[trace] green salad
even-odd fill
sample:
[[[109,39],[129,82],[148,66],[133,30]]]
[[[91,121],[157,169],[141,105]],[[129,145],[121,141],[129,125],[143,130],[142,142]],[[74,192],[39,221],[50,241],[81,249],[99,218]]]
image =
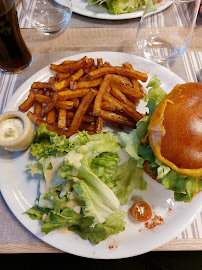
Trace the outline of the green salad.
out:
[[[124,217],[128,214],[120,210],[120,204],[126,204],[129,196],[135,188],[145,190],[147,186],[140,169],[136,167],[136,161],[131,158],[119,167],[120,158],[118,154],[123,147],[118,143],[118,139],[113,133],[109,132],[90,135],[85,131],[77,133],[68,139],[64,136],[59,136],[54,132],[47,131],[45,124],[38,127],[33,144],[30,150],[31,155],[37,159],[37,163],[26,165],[29,171],[32,175],[41,174],[41,194],[36,200],[36,205],[26,211],[30,218],[37,219],[42,221],[41,231],[46,234],[55,229],[64,226],[68,226],[68,229],[76,233],[84,239],[89,239],[93,244],[97,244],[111,235],[119,233],[125,229]]]
[[[88,3],[91,5],[97,4],[105,6],[110,14],[121,14],[130,13],[142,8],[146,5],[147,1],[148,0],[88,0]],[[153,0],[153,5],[152,9],[156,9],[157,0]]]

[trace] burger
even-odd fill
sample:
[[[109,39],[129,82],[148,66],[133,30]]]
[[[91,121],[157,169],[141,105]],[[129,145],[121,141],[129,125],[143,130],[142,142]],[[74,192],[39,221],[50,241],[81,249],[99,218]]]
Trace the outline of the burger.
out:
[[[137,128],[128,134],[121,132],[119,134],[122,140],[126,150],[133,158],[137,160],[137,166],[142,167],[153,179],[166,186],[166,188],[174,191],[174,197],[176,201],[183,201],[187,202],[191,201],[196,194],[202,189],[202,83],[188,83],[176,85],[172,91],[168,95],[161,89],[159,80],[154,76],[148,84],[149,92],[145,100],[149,109],[149,113],[137,123]]]

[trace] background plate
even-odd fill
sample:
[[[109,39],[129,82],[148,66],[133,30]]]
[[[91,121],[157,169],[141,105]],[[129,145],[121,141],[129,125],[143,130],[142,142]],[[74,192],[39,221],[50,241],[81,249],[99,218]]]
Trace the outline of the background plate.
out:
[[[164,186],[159,184],[146,175],[145,178],[148,184],[148,191],[143,191],[135,190],[129,199],[127,205],[121,208],[128,213],[127,222],[125,231],[110,237],[94,247],[89,241],[83,240],[80,237],[73,233],[64,234],[57,230],[53,231],[45,236],[40,230],[41,227],[40,222],[32,220],[26,215],[21,215],[25,210],[34,205],[39,189],[39,179],[30,177],[26,171],[25,166],[34,161],[29,155],[29,151],[12,153],[0,150],[0,169],[1,173],[0,182],[1,191],[4,198],[11,210],[21,223],[36,236],[51,245],[66,252],[85,257],[94,258],[112,259],[117,258],[123,258],[141,254],[152,250],[164,244],[172,239],[182,231],[193,219],[200,210],[202,203],[202,192],[195,196],[191,203],[185,203],[175,202],[173,196],[173,192],[166,190]],[[125,62],[130,62],[134,68],[140,71],[147,72],[150,77],[156,74],[162,83],[162,87],[167,93],[171,91],[174,86],[179,83],[183,83],[183,80],[167,69],[159,65],[134,55],[114,52],[93,52],[91,53],[81,54],[62,59],[56,63],[60,63],[65,60],[76,60],[81,58],[86,55],[95,59],[100,57],[114,65],[120,65]],[[132,217],[129,210],[133,204],[138,199],[147,201],[157,215],[160,215],[164,220],[163,224],[151,230],[144,228],[144,224],[136,222]],[[16,92],[4,111],[13,110],[17,110],[20,103],[27,97],[30,86],[34,81],[47,81],[49,77],[55,73],[45,67],[27,80]],[[142,101],[139,108],[142,112],[146,110]]]
[[[72,2],[73,8],[73,12],[74,12],[81,15],[93,18],[109,20],[120,20],[127,19],[138,18],[142,16],[143,12],[143,10],[138,10],[134,12],[130,13],[122,14],[117,15],[109,14],[106,8],[101,5],[89,5],[87,0],[73,0]],[[157,5],[157,11],[155,11],[155,12],[163,10],[172,4],[171,3],[170,1],[163,1]]]

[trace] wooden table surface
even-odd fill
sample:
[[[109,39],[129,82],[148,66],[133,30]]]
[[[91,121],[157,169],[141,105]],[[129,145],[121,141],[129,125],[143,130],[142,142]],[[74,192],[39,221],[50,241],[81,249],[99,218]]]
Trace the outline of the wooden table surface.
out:
[[[54,52],[58,51],[62,51],[71,50],[80,52],[99,51],[114,51],[130,53],[134,53],[138,51],[136,43],[136,38],[137,28],[67,28],[61,35],[55,36],[46,36],[42,34],[35,29],[22,29],[21,31],[26,43],[30,49],[32,54],[41,54]],[[195,28],[188,50],[193,51],[202,51],[202,26]]]
[[[31,51],[32,55],[45,54],[60,51],[76,51],[80,52],[99,51],[113,51],[130,53],[134,53],[138,51],[136,43],[136,33],[137,29],[133,28],[67,28],[61,35],[55,36],[45,36],[35,29],[21,29],[22,34],[25,41]],[[61,251],[43,242],[39,241],[40,242],[26,243],[8,243],[0,244],[0,253],[56,253]],[[188,250],[202,250],[202,239],[175,239],[156,249],[155,251],[165,251]],[[202,51],[202,26],[195,28],[193,36],[187,51]]]

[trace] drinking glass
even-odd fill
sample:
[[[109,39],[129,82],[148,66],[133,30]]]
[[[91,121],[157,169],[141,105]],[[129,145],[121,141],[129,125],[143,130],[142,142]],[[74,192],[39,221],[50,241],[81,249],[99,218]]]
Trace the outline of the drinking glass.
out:
[[[139,49],[142,53],[144,57],[148,59],[161,64],[170,62],[174,60],[184,52],[187,48],[190,42],[195,25],[197,15],[200,3],[200,0],[163,0],[159,5],[158,3],[156,11],[153,4],[153,0],[149,0],[147,3],[138,27],[137,36],[137,45]]]
[[[5,0],[0,0],[0,70],[7,72],[18,73],[22,71],[30,66],[32,62],[32,57],[29,50],[26,45],[21,35],[20,29],[19,27],[17,13],[15,8],[15,4],[14,0],[10,0],[4,1]]]
[[[28,19],[35,28],[41,32],[47,35],[58,33],[64,30],[67,26],[72,14],[72,5],[71,0],[22,0],[22,4],[23,10],[25,14],[26,19]]]

